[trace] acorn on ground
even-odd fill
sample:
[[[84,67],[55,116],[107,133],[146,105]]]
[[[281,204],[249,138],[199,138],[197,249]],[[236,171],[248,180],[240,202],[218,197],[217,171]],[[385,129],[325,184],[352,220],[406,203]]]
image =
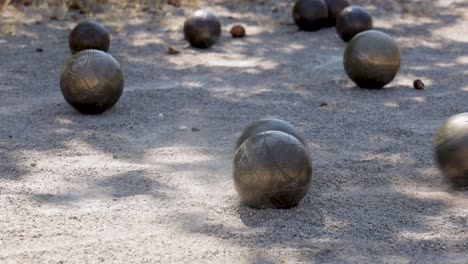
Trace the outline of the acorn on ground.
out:
[[[416,79],[413,83],[414,88],[420,90],[424,90],[425,86],[425,85],[420,79]]]
[[[233,38],[241,38],[245,37],[246,33],[245,28],[241,25],[236,25],[231,28],[230,33]]]

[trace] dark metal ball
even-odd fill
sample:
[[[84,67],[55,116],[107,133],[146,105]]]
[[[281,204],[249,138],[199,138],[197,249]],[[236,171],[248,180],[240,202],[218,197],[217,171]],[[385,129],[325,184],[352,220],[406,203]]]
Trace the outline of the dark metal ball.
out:
[[[328,16],[328,9],[327,5],[324,0],[297,0],[293,8],[293,17],[295,22],[299,28],[305,31],[314,31],[318,30],[326,25]]]
[[[345,70],[350,79],[354,81],[359,87],[364,88],[379,89],[391,82],[399,71],[400,65],[400,52],[397,44],[391,37],[384,33],[376,30],[369,30],[356,35],[348,44],[345,50],[343,61]]]
[[[208,48],[212,46],[219,38],[221,34],[221,23],[219,19],[212,13],[205,10],[197,10],[190,15],[185,21],[184,26],[184,34],[186,39],[193,47],[198,48]]]
[[[442,126],[439,130],[434,140],[435,158],[440,169],[444,175],[455,187],[462,188],[468,188],[468,113],[462,113],[450,117]]]
[[[69,36],[69,45],[72,55],[86,49],[94,49],[101,50],[106,52],[109,50],[110,42],[110,38],[108,33],[104,26],[98,23],[92,22],[81,22],[72,30]]]
[[[241,134],[238,138],[236,144],[236,151],[240,147],[245,140],[254,135],[262,132],[269,131],[279,131],[284,132],[293,136],[303,143],[306,147],[307,145],[306,141],[302,137],[298,130],[291,124],[285,121],[280,119],[270,118],[263,119],[257,120],[251,123],[243,130]]]
[[[349,0],[325,0],[326,3],[328,7],[329,13],[327,21],[327,26],[335,26],[336,24],[336,17],[340,14],[342,10],[350,5],[350,4]]]
[[[363,8],[354,4],[343,9],[336,18],[336,30],[338,34],[343,41],[348,42],[356,35],[364,31],[369,30],[373,28],[373,23],[372,18],[367,11]]]
[[[273,208],[284,209],[296,206],[308,192],[312,174],[312,163],[308,152],[306,148],[298,139],[291,135],[280,131],[267,131],[254,135],[249,138],[240,146],[236,152],[233,164],[233,175],[235,188],[243,203],[253,208]]]
[[[60,82],[61,91],[66,101],[72,106],[79,111],[86,114],[100,114],[115,105],[122,94],[124,85],[124,77],[120,65],[112,56],[105,52],[98,50],[84,50],[74,55],[66,61],[61,73]]]

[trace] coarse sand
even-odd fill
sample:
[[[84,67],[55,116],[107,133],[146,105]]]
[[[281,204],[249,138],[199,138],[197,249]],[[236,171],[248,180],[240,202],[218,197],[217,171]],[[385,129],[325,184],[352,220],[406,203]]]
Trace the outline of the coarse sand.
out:
[[[342,57],[345,45],[332,27],[311,33],[298,31],[291,18],[291,1],[218,1],[199,3],[219,15],[223,25],[223,34],[219,42],[209,50],[192,49],[183,39],[182,28],[184,17],[198,6],[164,6],[164,12],[155,16],[144,12],[111,10],[95,16],[111,33],[111,53],[122,65],[126,80],[124,95],[115,107],[101,115],[89,116],[78,113],[63,100],[58,83],[62,63],[70,56],[67,40],[78,14],[66,14],[64,21],[50,21],[32,6],[17,14],[10,9],[1,14],[0,63],[0,263],[461,263],[468,263],[468,193],[451,189],[433,162],[432,141],[438,127],[451,115],[468,111],[468,0],[380,1],[355,1],[370,11],[376,28],[392,36],[400,46],[402,57],[401,71],[395,80],[382,90],[358,89],[343,72]],[[254,210],[241,205],[232,183],[232,162],[236,137],[247,123],[266,116],[288,120],[300,130],[308,144],[313,161],[314,174],[310,190],[298,207],[290,210]],[[247,38],[232,39],[228,32],[235,23],[246,27]],[[414,79],[421,79],[426,85],[425,91],[412,88]],[[181,52],[176,55],[166,54],[169,46]]]

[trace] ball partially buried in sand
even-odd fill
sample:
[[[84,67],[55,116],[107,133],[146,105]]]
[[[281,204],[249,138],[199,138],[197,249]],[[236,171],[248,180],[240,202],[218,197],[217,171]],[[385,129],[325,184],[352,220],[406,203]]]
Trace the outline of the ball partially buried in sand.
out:
[[[337,33],[343,41],[348,42],[356,35],[364,31],[373,29],[373,23],[372,18],[369,14],[365,9],[361,7],[356,5],[351,5],[342,10],[336,18],[336,29]]]
[[[198,48],[208,48],[212,46],[219,38],[221,34],[221,23],[219,19],[212,13],[205,10],[197,10],[190,15],[185,21],[184,26],[184,34],[186,39],[193,47]]]
[[[300,141],[306,146],[307,146],[306,142],[303,138],[298,130],[291,124],[283,120],[274,118],[267,118],[263,119],[260,119],[253,122],[248,125],[242,132],[238,138],[236,144],[235,149],[239,148],[245,140],[254,135],[262,132],[269,131],[280,131],[292,135]]]
[[[450,117],[442,126],[439,130],[434,140],[435,158],[440,169],[444,175],[455,187],[464,188],[468,188],[468,113],[462,113]]]
[[[328,16],[328,9],[327,5],[324,0],[297,0],[293,8],[293,18],[298,27],[302,30],[307,31],[314,31],[318,30],[326,25]]]
[[[356,35],[348,44],[345,49],[343,61],[344,67],[346,73],[352,81],[362,88],[378,89],[383,87],[392,81],[398,73],[400,66],[400,52],[397,44],[391,37],[384,33],[376,30],[369,30]]]
[[[109,54],[99,50],[85,50],[76,54],[72,57],[68,59],[62,69],[60,80],[60,85],[62,93],[66,101],[78,111],[85,114],[99,114],[114,106],[122,95],[124,84],[124,77],[119,63]]]
[[[98,23],[92,22],[81,22],[72,30],[69,36],[69,47],[72,53],[75,54],[83,50],[88,49],[96,49],[101,50],[106,52],[109,50],[110,42],[110,38],[108,33],[104,26]]]
[[[284,209],[297,206],[308,191],[312,175],[312,166],[310,157],[305,145],[292,135],[278,131],[267,131],[255,135],[249,138],[240,146],[236,152],[233,164],[233,175],[235,188],[240,197],[241,201],[249,207],[261,209],[264,208],[271,208]]]

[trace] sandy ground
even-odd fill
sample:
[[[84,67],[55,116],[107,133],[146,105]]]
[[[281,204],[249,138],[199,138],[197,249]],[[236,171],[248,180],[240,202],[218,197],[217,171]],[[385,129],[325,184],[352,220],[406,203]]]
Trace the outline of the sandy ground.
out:
[[[1,19],[3,34],[0,43],[0,263],[391,263],[468,263],[468,193],[452,190],[436,168],[432,156],[432,140],[438,127],[448,116],[468,110],[468,1],[426,1],[396,6],[394,1],[358,1],[369,9],[378,28],[393,36],[402,49],[401,74],[384,90],[361,90],[348,80],[341,65],[344,46],[332,27],[314,33],[298,32],[290,17],[290,1],[266,1],[265,5],[217,3],[210,8],[221,17],[224,28],[220,42],[210,50],[202,51],[187,47],[181,33],[183,18],[193,7],[182,9],[165,6],[166,14],[156,19],[148,14],[109,12],[98,17],[112,32],[111,53],[122,63],[126,78],[125,92],[115,108],[99,116],[82,116],[64,102],[58,86],[61,65],[69,55],[66,36],[75,23],[69,16],[65,21],[45,21],[39,12],[26,9],[26,15],[6,12]],[[233,187],[231,162],[236,135],[250,122],[261,117],[278,117],[293,123],[304,135],[314,161],[313,181],[309,193],[297,208],[289,210],[253,210],[241,205]],[[239,40],[229,38],[228,29],[235,23],[245,24],[249,37]],[[412,80],[420,77],[426,84],[426,91],[412,89]],[[165,53],[169,45],[181,49],[181,55],[172,56]],[[201,131],[178,131],[181,125]]]

